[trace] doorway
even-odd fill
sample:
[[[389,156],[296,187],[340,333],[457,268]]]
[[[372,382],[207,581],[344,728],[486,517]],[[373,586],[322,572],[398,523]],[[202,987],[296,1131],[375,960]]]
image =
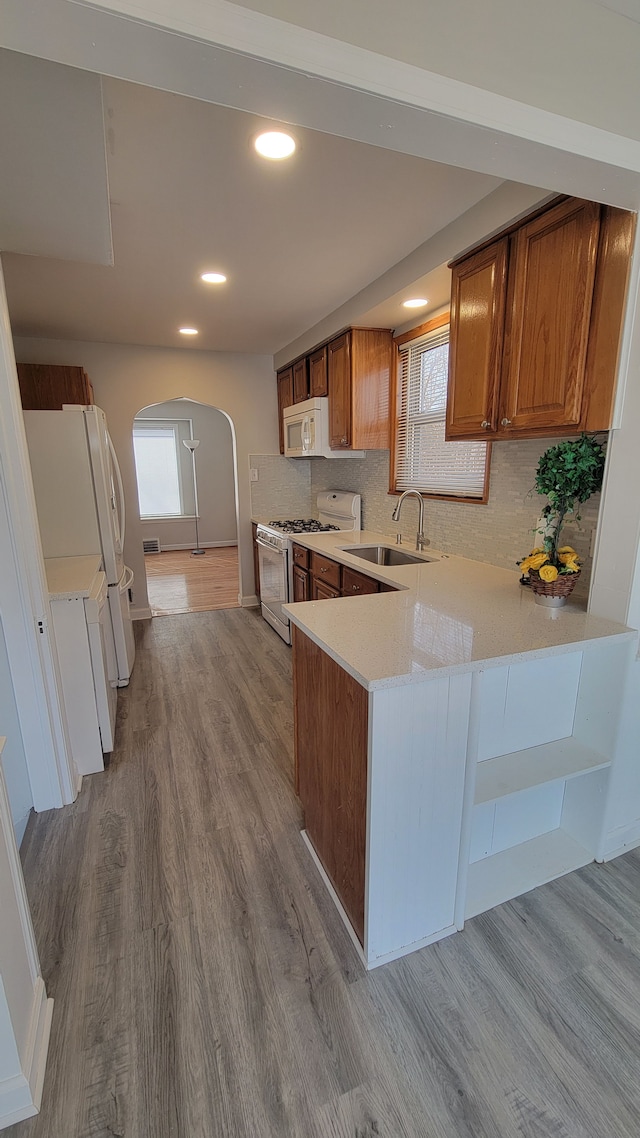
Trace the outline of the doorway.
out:
[[[221,410],[184,398],[179,398],[142,408],[133,421],[133,439],[149,604],[153,617],[239,607],[239,577],[233,440],[230,422]]]

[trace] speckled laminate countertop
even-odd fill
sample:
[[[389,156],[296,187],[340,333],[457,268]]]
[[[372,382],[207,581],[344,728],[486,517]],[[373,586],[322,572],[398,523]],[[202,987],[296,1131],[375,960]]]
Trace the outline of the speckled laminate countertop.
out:
[[[285,607],[292,622],[368,690],[421,682],[432,678],[569,652],[607,637],[634,639],[639,634],[615,622],[589,615],[578,601],[553,610],[536,604],[530,590],[519,585],[519,573],[455,556],[446,556],[427,549],[426,556],[440,558],[424,564],[395,567],[380,567],[353,555],[342,547],[363,544],[394,545],[387,537],[370,531],[295,535],[294,541],[400,589],[396,592],[290,604]],[[413,552],[410,545],[403,545],[404,551]]]
[[[87,555],[58,558],[45,558],[44,561],[50,600],[67,600],[89,596],[96,576],[101,568],[101,559],[99,555]]]

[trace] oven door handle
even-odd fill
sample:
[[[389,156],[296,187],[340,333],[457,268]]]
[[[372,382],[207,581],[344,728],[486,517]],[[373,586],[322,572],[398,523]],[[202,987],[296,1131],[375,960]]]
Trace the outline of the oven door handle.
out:
[[[256,538],[256,544],[262,548],[280,556],[285,556],[287,552],[286,548],[280,549],[267,542],[261,540],[258,535]]]

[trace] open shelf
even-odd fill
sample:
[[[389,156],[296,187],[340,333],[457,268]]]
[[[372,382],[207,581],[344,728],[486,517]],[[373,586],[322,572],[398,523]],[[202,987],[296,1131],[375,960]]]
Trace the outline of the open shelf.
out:
[[[594,855],[562,829],[557,829],[468,865],[465,919],[471,918],[519,895],[590,863]]]
[[[521,750],[477,763],[476,786],[474,804],[486,803],[545,783],[569,779],[609,766],[611,760],[581,743],[575,737],[571,736],[553,742]]]

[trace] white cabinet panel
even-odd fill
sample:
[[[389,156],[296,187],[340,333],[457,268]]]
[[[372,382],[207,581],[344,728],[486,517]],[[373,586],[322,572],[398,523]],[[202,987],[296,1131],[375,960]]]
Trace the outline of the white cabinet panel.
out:
[[[574,715],[582,662],[582,652],[577,652],[484,671],[482,678],[483,696],[479,731],[478,760],[481,761],[569,736],[573,733]]]

